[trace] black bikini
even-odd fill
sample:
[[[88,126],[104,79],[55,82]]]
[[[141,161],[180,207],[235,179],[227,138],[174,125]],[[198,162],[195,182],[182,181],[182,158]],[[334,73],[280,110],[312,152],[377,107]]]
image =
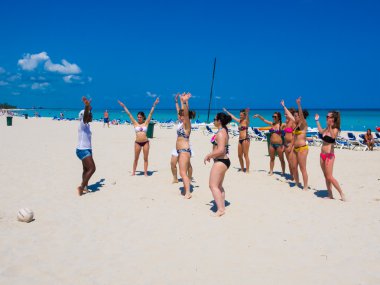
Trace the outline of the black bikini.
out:
[[[228,170],[229,166],[230,168],[231,163],[229,158],[223,159],[214,158],[214,163],[219,162],[221,162],[225,164]],[[216,138],[216,133],[211,139],[211,143],[214,145],[217,145]],[[229,146],[227,143],[225,147],[226,149],[226,156],[229,152]],[[218,131],[219,132],[220,128]]]

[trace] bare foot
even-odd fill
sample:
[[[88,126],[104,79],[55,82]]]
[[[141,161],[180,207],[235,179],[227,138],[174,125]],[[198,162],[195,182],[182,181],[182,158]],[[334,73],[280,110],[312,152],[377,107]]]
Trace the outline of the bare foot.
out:
[[[308,186],[304,186],[303,189],[303,191],[307,191],[308,190]]]
[[[268,176],[272,176],[273,174],[273,172],[269,172],[268,175]]]
[[[132,172],[131,176],[135,176],[135,172]]]
[[[77,189],[79,197],[80,196],[84,195],[83,194],[84,188],[83,190],[82,186],[79,186]]]
[[[347,202],[346,196],[343,194],[341,196],[341,201],[346,202]]]
[[[191,199],[192,197],[193,196],[189,193],[183,196],[185,197],[183,198],[187,199]]]
[[[219,210],[211,216],[216,217],[220,217],[224,215],[225,213],[225,211],[221,211]]]
[[[148,177],[148,173],[144,173],[144,176],[147,177]]]
[[[178,183],[178,178],[173,178],[172,183],[173,184]]]

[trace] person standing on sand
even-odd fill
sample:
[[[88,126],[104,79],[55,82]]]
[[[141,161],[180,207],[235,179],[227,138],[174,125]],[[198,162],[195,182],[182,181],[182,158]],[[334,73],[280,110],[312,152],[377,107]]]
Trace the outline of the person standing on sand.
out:
[[[177,170],[177,166],[179,154],[178,154],[176,149],[174,149],[171,154],[171,160],[170,164],[173,177],[172,183],[178,183]],[[182,124],[183,126],[183,122],[181,119],[184,115],[184,108],[182,103],[181,106],[181,110],[178,103],[178,99],[180,95],[178,92],[175,97],[175,103],[178,119],[178,124],[177,129],[181,128]],[[189,160],[188,171],[187,169],[187,174],[190,180],[192,180],[192,173],[193,171],[192,166],[190,161]],[[195,117],[195,112],[191,111],[189,111],[189,115],[190,119]],[[189,157],[193,157],[194,153],[192,148],[191,147],[191,143],[189,143],[191,152]]]
[[[180,97],[181,103],[183,107],[183,113],[180,109],[179,113],[179,119],[182,123],[179,124],[177,130],[177,134],[176,149],[178,156],[179,172],[183,182],[184,188],[184,199],[191,199],[190,184],[190,178],[188,175],[191,153],[190,144],[189,140],[191,131],[191,123],[190,119],[195,117],[195,113],[190,111],[189,110],[188,102],[191,97],[191,93],[183,93]]]
[[[238,129],[239,131],[238,155],[238,156],[241,168],[241,170],[239,171],[246,172],[248,175],[250,168],[249,149],[250,147],[250,138],[248,133],[249,123],[250,125],[249,116],[249,110],[248,108],[240,110],[240,114],[239,118],[238,118],[234,116],[224,108],[223,107],[223,111],[232,117],[232,119],[239,123]],[[243,155],[245,160],[246,166],[246,168],[244,168],[244,164]]]
[[[292,108],[287,109],[285,105],[284,100],[280,101],[284,109],[285,113],[286,121],[283,126],[284,134],[284,152],[288,163],[290,175],[290,180],[294,180],[293,174],[293,170],[296,164],[296,159],[295,155],[293,151],[294,145],[294,130],[296,126],[295,121],[290,118],[289,114],[294,117],[296,110]]]
[[[148,167],[149,145],[149,141],[147,136],[147,132],[148,126],[153,114],[155,107],[159,102],[159,98],[157,98],[154,103],[148,116],[146,119],[144,112],[140,111],[137,115],[137,122],[126,106],[122,102],[118,100],[119,105],[124,108],[125,111],[128,115],[134,127],[136,135],[135,146],[135,156],[133,166],[132,176],[136,175],[135,174],[141,150],[143,150],[144,160],[144,175],[148,177]]]
[[[210,172],[209,183],[209,187],[212,193],[217,209],[215,216],[219,217],[225,214],[225,192],[223,186],[224,177],[226,172],[230,166],[230,160],[228,156],[229,150],[229,139],[227,125],[232,120],[231,116],[224,113],[218,113],[214,119],[214,124],[218,129],[217,133],[212,137],[211,142],[213,146],[213,151],[204,158],[204,163],[209,162],[213,158],[214,162]]]
[[[309,153],[306,137],[308,127],[306,119],[310,113],[306,110],[303,110],[301,106],[301,96],[296,101],[298,108],[297,112],[295,112],[293,117],[289,112],[288,114],[289,118],[295,122],[296,126],[294,132],[294,146],[293,150],[296,158],[294,167],[292,171],[296,185],[300,186],[299,179],[298,166],[299,166],[303,179],[303,189],[305,192],[308,188],[308,174],[306,165],[307,163],[308,151]]]
[[[104,122],[103,127],[104,127],[106,123],[109,129],[109,115],[108,110],[105,110],[103,118]]]
[[[320,162],[321,168],[325,177],[326,184],[329,198],[333,200],[332,187],[333,186],[336,188],[340,195],[342,201],[346,201],[345,196],[340,186],[338,181],[333,177],[333,169],[335,160],[334,147],[335,141],[340,131],[340,113],[336,111],[330,111],[326,117],[327,123],[327,127],[323,130],[319,121],[319,116],[317,113],[315,116],[315,120],[317,124],[318,131],[322,136],[322,144],[320,156]]]
[[[90,179],[96,170],[96,167],[93,159],[92,152],[92,148],[91,139],[92,133],[90,129],[90,124],[89,124],[92,120],[91,106],[90,103],[92,102],[85,97],[82,97],[82,100],[86,108],[79,113],[79,119],[80,121],[78,129],[78,143],[77,147],[76,152],[77,157],[82,161],[83,168],[82,179],[82,183],[77,189],[79,196],[89,192],[87,190],[88,183]]]
[[[253,118],[259,118],[265,123],[271,126],[271,129],[269,130],[270,134],[269,155],[270,153],[270,169],[268,175],[273,175],[273,170],[275,162],[275,156],[277,151],[277,153],[281,163],[282,175],[285,175],[285,169],[284,150],[283,139],[282,139],[284,132],[282,129],[281,112],[275,112],[272,116],[273,122],[267,120],[262,116],[258,114],[254,114]]]

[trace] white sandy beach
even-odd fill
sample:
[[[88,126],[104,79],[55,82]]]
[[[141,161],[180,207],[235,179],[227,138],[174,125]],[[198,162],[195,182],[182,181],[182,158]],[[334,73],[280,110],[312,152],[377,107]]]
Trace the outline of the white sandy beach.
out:
[[[380,151],[336,150],[335,175],[349,199],[346,203],[339,200],[339,194],[334,190],[335,200],[323,199],[327,192],[319,162],[319,147],[310,147],[308,165],[310,190],[305,192],[288,184],[279,174],[281,164],[276,159],[275,176],[267,176],[269,165],[266,142],[252,141],[250,151],[252,171],[249,175],[238,172],[237,138],[231,139],[231,166],[225,178],[226,199],[229,203],[224,217],[218,218],[211,217],[212,196],[208,186],[210,164],[204,166],[203,158],[211,149],[210,138],[199,131],[192,133],[191,139],[196,155],[192,160],[195,181],[192,200],[183,200],[179,190],[183,183],[171,184],[170,154],[175,145],[176,134],[174,130],[155,128],[150,150],[149,169],[153,174],[148,177],[131,175],[135,134],[131,126],[114,126],[104,129],[102,123],[91,123],[94,158],[97,169],[90,182],[94,191],[79,198],[76,188],[81,182],[82,164],[75,154],[78,122],[14,118],[12,127],[6,127],[5,117],[0,117],[0,284],[243,284],[309,284],[380,285]],[[24,207],[32,208],[36,220],[28,224],[16,221],[17,210]],[[142,170],[142,156],[137,170]]]

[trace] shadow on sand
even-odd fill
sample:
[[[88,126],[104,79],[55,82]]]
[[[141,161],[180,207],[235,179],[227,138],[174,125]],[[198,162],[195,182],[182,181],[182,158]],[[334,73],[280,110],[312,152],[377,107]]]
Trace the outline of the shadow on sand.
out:
[[[144,176],[144,171],[136,171],[136,176]],[[159,171],[147,171],[147,175],[150,176],[154,175],[152,174]]]
[[[205,205],[211,206],[210,210],[215,213],[217,212],[217,206],[214,200],[211,201]],[[225,200],[225,207],[231,206],[230,205],[231,203],[229,201]]]
[[[96,192],[100,190],[104,185],[104,183],[105,179],[103,178],[101,179],[97,182],[91,185],[88,185],[88,190],[91,192]]]

